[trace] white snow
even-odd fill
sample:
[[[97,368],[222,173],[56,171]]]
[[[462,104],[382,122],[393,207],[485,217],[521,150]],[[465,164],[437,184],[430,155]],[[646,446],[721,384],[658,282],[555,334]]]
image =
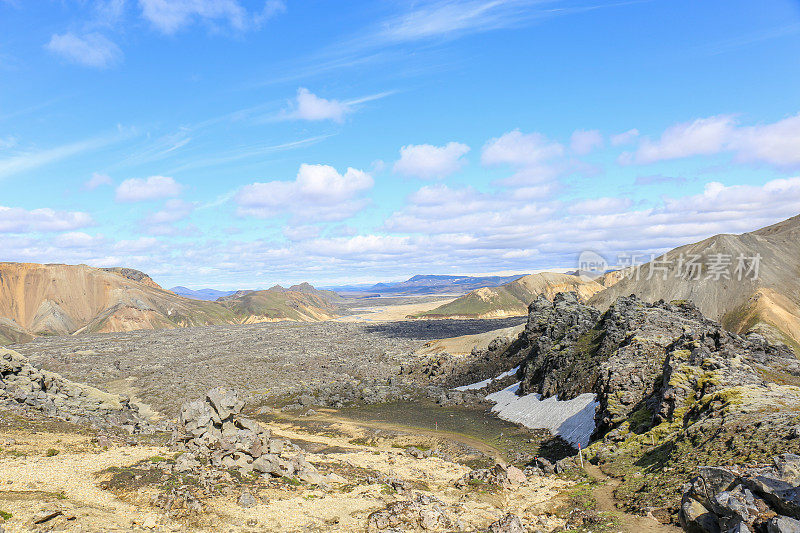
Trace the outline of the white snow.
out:
[[[542,400],[539,394],[517,395],[521,383],[516,383],[506,388],[485,397],[497,404],[492,409],[501,419],[520,424],[532,429],[547,429],[574,445],[588,446],[591,435],[595,428],[595,409],[598,404],[594,394],[585,393],[569,401],[559,401],[555,396]]]
[[[500,380],[506,377],[511,376],[516,374],[520,367],[518,366],[493,378],[489,378],[476,383],[471,384],[457,387],[454,388],[454,390],[459,391],[476,390],[484,388],[491,384],[493,381]]]

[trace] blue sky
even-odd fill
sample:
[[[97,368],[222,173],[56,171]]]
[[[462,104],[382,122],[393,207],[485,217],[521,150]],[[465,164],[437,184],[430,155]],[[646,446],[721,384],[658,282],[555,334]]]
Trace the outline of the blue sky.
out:
[[[800,212],[800,1],[689,1],[383,0],[370,2],[202,0],[0,0],[0,222],[1,260],[122,265],[145,270],[164,286],[257,287],[307,280],[320,284],[398,279],[419,273],[525,272],[537,269],[575,266],[579,252],[593,249],[613,261],[618,253],[654,253],[717,233],[750,231]]]

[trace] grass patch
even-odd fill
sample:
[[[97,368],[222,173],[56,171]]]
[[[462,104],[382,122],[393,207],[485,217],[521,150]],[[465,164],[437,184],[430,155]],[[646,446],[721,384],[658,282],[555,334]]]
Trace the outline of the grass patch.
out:
[[[51,448],[46,451],[46,456],[49,457],[53,457],[59,454],[60,453],[59,450]]]
[[[597,485],[596,481],[586,479],[560,494],[559,498],[562,502],[556,509],[556,514],[567,521],[567,530],[584,533],[608,533],[620,530],[620,518],[612,512],[602,512],[598,510],[598,503],[594,495],[594,490]]]
[[[2,518],[4,520],[9,520],[13,516],[11,512],[0,510],[0,518]]]

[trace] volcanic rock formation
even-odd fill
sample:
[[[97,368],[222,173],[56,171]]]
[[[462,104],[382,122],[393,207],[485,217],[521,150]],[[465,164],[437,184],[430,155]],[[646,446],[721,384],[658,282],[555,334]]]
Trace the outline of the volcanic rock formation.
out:
[[[323,480],[315,468],[305,458],[298,448],[288,440],[272,436],[271,431],[241,414],[244,404],[234,391],[216,387],[208,392],[203,400],[194,400],[183,405],[177,426],[173,434],[173,442],[178,450],[187,452],[179,457],[179,464],[188,470],[200,464],[201,459],[214,467],[226,469],[234,468],[244,475],[254,472],[281,477],[293,477],[312,484],[318,484]]]

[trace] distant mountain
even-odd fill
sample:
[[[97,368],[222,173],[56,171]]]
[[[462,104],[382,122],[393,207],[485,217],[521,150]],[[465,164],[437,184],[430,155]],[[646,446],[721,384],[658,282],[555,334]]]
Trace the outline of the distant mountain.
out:
[[[619,280],[609,288],[593,297],[589,303],[604,310],[619,296],[634,294],[648,302],[658,301],[692,300],[707,317],[721,322],[727,329],[739,333],[756,330],[773,340],[784,342],[792,346],[800,353],[800,215],[762,229],[740,235],[723,234],[714,236],[697,243],[683,246],[666,253],[652,262],[618,274]],[[758,272],[750,272],[751,267]]]
[[[183,327],[184,326],[226,323],[235,319],[230,311],[216,304],[185,299],[163,289],[148,276],[140,271],[124,268],[103,269],[80,265],[0,263],[0,343],[19,342],[37,335],[59,335],[90,332],[102,332]]]
[[[597,282],[566,274],[545,272],[525,276],[498,287],[485,287],[474,290],[454,301],[417,316],[421,318],[494,318],[528,315],[528,305],[541,295],[551,300],[560,292],[577,292],[580,299],[584,301],[605,288]]]
[[[306,321],[326,320],[340,316],[338,305],[343,299],[333,291],[321,291],[316,289],[307,282],[287,289],[277,285],[267,290],[255,291],[240,291],[232,295],[221,298],[218,302],[233,313],[241,323],[250,323],[269,322],[285,320]]]
[[[235,299],[216,302],[189,299],[163,289],[144,273],[128,268],[99,269],[83,265],[0,263],[0,345],[24,342],[38,335],[59,335],[173,328],[202,325],[248,323],[268,320],[323,320],[337,316],[338,294],[318,291],[306,283],[290,288],[243,292]]]
[[[338,293],[356,294],[361,293],[365,294],[387,296],[419,295],[454,294],[463,294],[471,290],[483,287],[496,287],[522,277],[522,274],[510,276],[467,276],[445,275],[416,275],[405,281],[399,282],[378,283],[373,285],[358,285],[330,287]]]
[[[171,292],[183,297],[197,300],[214,301],[220,298],[235,294],[236,291],[221,291],[213,289],[202,289],[194,290],[181,286],[177,286],[170,289]]]

